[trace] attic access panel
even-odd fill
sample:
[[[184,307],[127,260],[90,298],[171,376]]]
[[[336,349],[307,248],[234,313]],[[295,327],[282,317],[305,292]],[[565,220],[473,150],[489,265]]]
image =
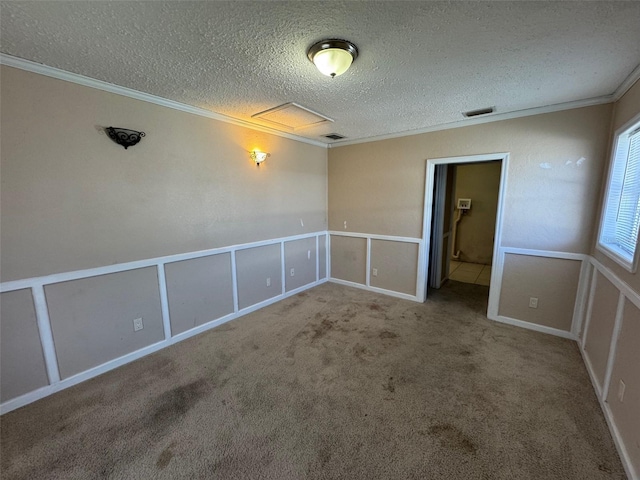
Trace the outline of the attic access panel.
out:
[[[279,127],[294,131],[334,121],[330,118],[294,103],[287,103],[252,115],[252,118],[259,119],[275,125]]]

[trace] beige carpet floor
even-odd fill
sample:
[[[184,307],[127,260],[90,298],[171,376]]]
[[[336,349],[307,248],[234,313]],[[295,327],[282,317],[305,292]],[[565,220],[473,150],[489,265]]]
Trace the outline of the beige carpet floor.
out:
[[[580,479],[619,479],[626,478],[575,342],[492,322],[485,318],[488,287],[452,282],[421,304],[327,283],[1,417],[1,475],[2,479],[198,479]]]

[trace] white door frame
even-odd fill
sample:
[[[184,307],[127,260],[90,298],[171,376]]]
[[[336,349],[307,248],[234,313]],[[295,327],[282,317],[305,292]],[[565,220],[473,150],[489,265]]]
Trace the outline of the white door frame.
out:
[[[505,197],[509,159],[509,152],[498,153],[453,157],[427,159],[425,190],[421,251],[419,257],[418,280],[418,300],[422,302],[426,301],[428,281],[426,277],[428,270],[433,204],[435,165],[448,164],[460,164],[484,162],[496,160],[501,161],[501,174],[496,215],[495,233],[494,238],[492,271],[490,283],[488,310],[487,314],[489,318],[496,318],[498,311],[499,294],[503,268],[503,262],[500,253]]]
[[[437,261],[436,267],[431,270],[428,284],[432,284],[436,288],[440,288],[442,279],[442,261],[443,248],[445,251],[445,265],[448,265],[448,258],[449,252],[447,246],[444,245],[444,213],[445,201],[442,201],[446,194],[447,175],[448,176],[447,168],[444,168],[440,177],[434,179],[434,187],[436,198],[434,207],[435,213],[435,220],[432,231],[437,242],[429,248],[432,250],[428,252],[430,261]]]

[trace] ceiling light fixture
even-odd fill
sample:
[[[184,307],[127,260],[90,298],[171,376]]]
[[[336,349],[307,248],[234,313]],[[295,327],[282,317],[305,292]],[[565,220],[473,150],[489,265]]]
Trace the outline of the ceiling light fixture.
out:
[[[315,64],[319,71],[323,74],[333,78],[346,72],[352,63],[358,57],[358,49],[354,44],[346,40],[334,39],[329,39],[318,42],[310,47],[307,55],[310,61]]]

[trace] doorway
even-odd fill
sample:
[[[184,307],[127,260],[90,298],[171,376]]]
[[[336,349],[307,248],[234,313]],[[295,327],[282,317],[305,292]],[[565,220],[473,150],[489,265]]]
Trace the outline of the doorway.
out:
[[[458,255],[458,260],[465,260],[464,256],[460,259],[460,249],[454,241],[452,228],[459,216],[458,227],[464,219],[464,211],[473,207],[473,197],[469,205],[466,198],[461,198],[462,203],[457,205],[459,199],[456,198],[455,211],[451,202],[447,202],[447,198],[453,198],[455,189],[455,166],[492,162],[499,163],[499,183],[495,216],[495,227],[491,249],[491,262],[490,277],[486,273],[482,283],[489,283],[489,309],[488,314],[497,313],[499,285],[502,274],[502,261],[499,255],[501,240],[504,200],[509,154],[504,153],[433,159],[427,160],[423,233],[423,284],[420,292],[427,298],[430,284],[437,288],[451,273],[451,257]],[[472,255],[465,258],[471,263],[487,257],[487,246],[485,245]],[[480,268],[479,275],[488,269]]]

